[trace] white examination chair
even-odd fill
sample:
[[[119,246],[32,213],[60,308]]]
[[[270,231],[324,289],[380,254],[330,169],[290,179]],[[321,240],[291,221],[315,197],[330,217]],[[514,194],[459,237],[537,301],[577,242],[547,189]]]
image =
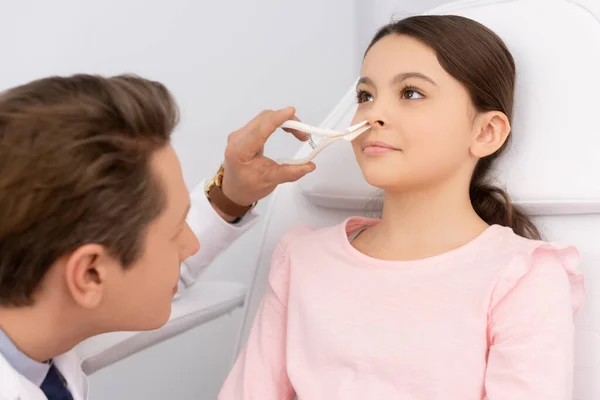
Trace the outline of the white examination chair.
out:
[[[496,175],[501,184],[506,186],[514,201],[525,207],[539,225],[547,240],[577,245],[581,254],[582,268],[587,280],[587,295],[585,304],[576,317],[576,363],[574,400],[600,400],[600,278],[600,23],[599,0],[583,1],[551,0],[490,0],[486,1],[459,1],[431,10],[431,14],[458,14],[477,20],[492,29],[504,39],[516,60],[518,73],[512,146],[496,168]],[[236,356],[244,347],[258,306],[265,291],[271,255],[277,242],[288,229],[301,224],[321,227],[339,223],[351,215],[371,215],[377,190],[365,183],[348,142],[339,141],[323,151],[316,159],[317,170],[297,183],[284,185],[278,188],[272,198],[265,222],[261,248],[254,279],[247,298],[245,316],[236,348]],[[341,128],[349,125],[355,110],[354,89],[352,87],[321,126],[329,128]],[[308,154],[310,148],[305,144],[296,156]]]

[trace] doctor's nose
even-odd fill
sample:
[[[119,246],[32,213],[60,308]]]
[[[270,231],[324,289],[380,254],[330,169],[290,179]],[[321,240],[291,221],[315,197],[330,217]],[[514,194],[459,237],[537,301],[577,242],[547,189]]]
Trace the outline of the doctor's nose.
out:
[[[191,256],[197,253],[200,249],[200,245],[199,241],[194,233],[188,224],[186,223],[184,228],[184,232],[182,232],[182,239],[181,246],[179,254],[180,258],[180,262],[182,262]]]

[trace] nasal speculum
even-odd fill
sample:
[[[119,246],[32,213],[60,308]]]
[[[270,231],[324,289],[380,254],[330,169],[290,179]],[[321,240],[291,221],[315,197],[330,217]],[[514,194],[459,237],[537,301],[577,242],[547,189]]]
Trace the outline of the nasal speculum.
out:
[[[293,120],[288,120],[279,127],[291,129],[307,133],[307,141],[312,150],[307,156],[297,159],[280,159],[277,163],[284,164],[297,165],[306,163],[314,159],[323,149],[339,139],[343,139],[349,141],[353,140],[371,128],[367,121],[363,121],[342,130],[336,130],[320,128]],[[314,136],[323,138],[317,145],[314,141]]]

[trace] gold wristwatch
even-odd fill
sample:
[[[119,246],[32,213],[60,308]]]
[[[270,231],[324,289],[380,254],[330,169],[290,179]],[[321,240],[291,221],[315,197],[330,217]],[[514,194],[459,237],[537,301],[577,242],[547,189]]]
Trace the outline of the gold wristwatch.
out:
[[[205,194],[211,203],[225,214],[233,217],[240,218],[247,214],[257,204],[256,202],[248,206],[242,206],[235,203],[225,196],[222,190],[222,186],[224,173],[224,168],[222,164],[218,171],[211,181],[205,186]]]

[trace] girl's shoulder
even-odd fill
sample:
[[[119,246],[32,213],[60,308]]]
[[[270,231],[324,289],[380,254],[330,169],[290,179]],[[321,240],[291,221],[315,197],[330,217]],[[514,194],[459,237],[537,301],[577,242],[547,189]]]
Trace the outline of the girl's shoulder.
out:
[[[528,239],[515,234],[512,229],[505,227],[500,227],[494,251],[498,256],[494,258],[499,260],[502,264],[492,297],[492,306],[498,304],[518,286],[528,276],[539,280],[541,284],[567,284],[571,286],[573,313],[577,312],[583,302],[585,291],[584,278],[580,268],[580,256],[576,246],[560,244],[548,241]]]

